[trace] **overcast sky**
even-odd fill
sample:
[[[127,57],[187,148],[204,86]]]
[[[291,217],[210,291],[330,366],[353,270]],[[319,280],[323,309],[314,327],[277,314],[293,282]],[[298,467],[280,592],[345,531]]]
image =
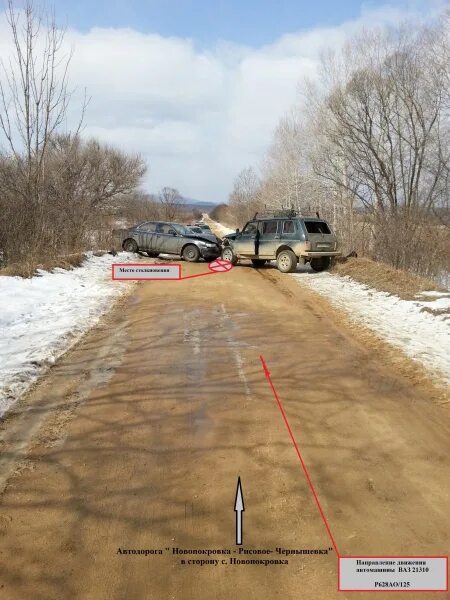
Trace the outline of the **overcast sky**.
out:
[[[93,135],[127,150],[141,153],[150,167],[144,184],[148,191],[155,191],[165,185],[176,187],[186,196],[202,200],[219,202],[227,199],[234,177],[241,168],[260,162],[279,118],[296,100],[300,83],[306,75],[314,78],[321,53],[326,46],[339,46],[349,34],[363,27],[395,24],[409,17],[416,18],[434,13],[442,3],[438,0],[363,4],[356,0],[279,1],[259,0],[96,0],[58,0],[55,6],[58,20],[68,23],[67,41],[73,44],[75,52],[71,69],[71,84],[81,90],[86,87],[91,100],[86,116],[84,135]],[[4,19],[0,16],[0,57],[6,53]]]

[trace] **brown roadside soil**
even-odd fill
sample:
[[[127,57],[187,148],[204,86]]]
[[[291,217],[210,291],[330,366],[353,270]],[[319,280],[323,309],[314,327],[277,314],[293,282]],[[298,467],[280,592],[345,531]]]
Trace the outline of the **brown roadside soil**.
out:
[[[429,399],[435,391],[424,382],[418,385],[356,336],[324,300],[274,270],[241,266],[228,273],[173,282],[141,282],[75,349],[68,353],[12,411],[1,427],[0,598],[10,600],[235,599],[296,599],[373,598],[369,593],[337,592],[337,559],[258,358],[265,357],[341,555],[441,555],[449,553],[450,423],[448,410]],[[268,558],[264,555],[240,553],[235,543],[234,499],[238,474],[242,478],[245,500],[243,551],[272,549],[271,558],[283,558],[275,549],[324,549],[328,554],[293,555],[285,565],[230,564],[230,559]],[[232,555],[214,555],[218,566],[187,564],[188,560],[209,558],[204,555],[173,554],[173,549],[229,549]],[[163,555],[118,554],[118,549],[162,550]],[[408,599],[449,598],[449,594],[410,593]],[[183,274],[206,272],[206,264],[183,265]],[[391,598],[393,593],[379,592],[377,598]]]

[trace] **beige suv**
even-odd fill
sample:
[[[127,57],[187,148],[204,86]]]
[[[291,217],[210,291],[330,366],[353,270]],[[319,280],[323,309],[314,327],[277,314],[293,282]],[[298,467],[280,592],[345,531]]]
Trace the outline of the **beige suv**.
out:
[[[279,270],[285,273],[295,271],[299,260],[302,264],[309,263],[314,271],[323,271],[330,266],[332,257],[339,256],[336,237],[326,221],[318,217],[311,217],[297,216],[293,210],[264,216],[255,215],[255,218],[247,223],[242,230],[224,237],[224,248],[222,252],[222,257],[236,265],[240,259],[250,259],[255,267],[262,267],[267,261],[275,260]]]

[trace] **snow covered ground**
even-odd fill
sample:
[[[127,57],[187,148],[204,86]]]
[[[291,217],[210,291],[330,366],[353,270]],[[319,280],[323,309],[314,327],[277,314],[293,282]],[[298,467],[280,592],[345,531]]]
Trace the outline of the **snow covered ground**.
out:
[[[220,223],[216,222],[211,219],[209,219],[213,226],[217,230],[220,235],[225,235],[236,232],[234,231],[236,230],[227,227],[223,225]],[[205,217],[205,215],[202,216]]]
[[[0,417],[38,376],[75,342],[80,336],[97,322],[102,314],[110,307],[112,299],[124,293],[133,284],[111,281],[111,263],[136,261],[136,256],[121,252],[118,256],[106,255],[99,257],[89,256],[81,267],[70,270],[57,269],[52,273],[41,271],[38,276],[28,279],[0,276]]]
[[[402,350],[410,357],[450,384],[450,315],[442,312],[450,308],[450,293],[424,292],[413,301],[406,301],[396,296],[370,288],[353,280],[349,277],[343,277],[327,273],[316,273],[300,272],[293,275],[297,282],[326,297],[331,304],[347,312],[350,319],[367,327],[384,340]]]

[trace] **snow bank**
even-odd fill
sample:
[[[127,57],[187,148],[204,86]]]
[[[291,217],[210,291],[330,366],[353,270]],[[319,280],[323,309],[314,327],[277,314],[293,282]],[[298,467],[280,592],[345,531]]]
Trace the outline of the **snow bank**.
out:
[[[450,316],[438,313],[450,305],[447,294],[431,294],[430,300],[410,301],[403,300],[396,296],[370,288],[353,280],[349,276],[341,277],[327,273],[311,274],[303,272],[292,275],[298,283],[326,297],[331,304],[346,311],[352,320],[366,326],[386,341],[401,349],[411,358],[420,363],[450,384]],[[432,315],[429,310],[437,312]]]
[[[4,413],[14,402],[37,378],[47,366],[53,363],[63,353],[87,330],[94,325],[109,307],[112,299],[122,294],[130,287],[129,283],[111,281],[111,266],[113,262],[127,262],[136,260],[135,256],[121,252],[118,256],[107,255],[99,257],[89,256],[81,267],[68,271],[58,268],[52,273],[42,271],[36,276],[30,279],[0,276],[0,416]]]

